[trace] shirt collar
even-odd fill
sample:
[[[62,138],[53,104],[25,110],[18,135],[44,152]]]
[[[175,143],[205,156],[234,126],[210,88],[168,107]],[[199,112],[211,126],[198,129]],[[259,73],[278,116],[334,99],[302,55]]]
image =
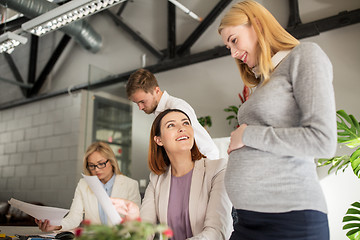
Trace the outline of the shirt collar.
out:
[[[108,189],[112,189],[113,183],[114,185],[115,178],[115,174],[113,174],[113,175],[109,181],[107,183],[103,184],[104,188]]]
[[[278,51],[272,58],[272,62],[275,69],[281,61],[291,52],[291,50],[287,50],[285,51]]]
[[[164,91],[158,104],[156,109],[155,110],[155,114],[157,115],[161,112],[165,110],[166,110],[166,102],[168,101],[169,95],[166,91]]]
[[[279,51],[271,58],[273,66],[274,66],[275,69],[281,61],[292,51],[290,50],[286,50],[284,51]],[[256,67],[252,68],[252,72],[254,73],[256,78],[258,78],[259,77],[258,66],[254,66]]]

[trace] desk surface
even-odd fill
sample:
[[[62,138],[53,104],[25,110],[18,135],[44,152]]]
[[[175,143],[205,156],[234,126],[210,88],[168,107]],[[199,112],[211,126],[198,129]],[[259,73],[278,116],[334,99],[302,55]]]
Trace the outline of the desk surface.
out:
[[[45,234],[36,226],[0,226],[0,232],[1,234],[5,234],[9,236],[14,236],[15,234],[22,235],[34,235]]]

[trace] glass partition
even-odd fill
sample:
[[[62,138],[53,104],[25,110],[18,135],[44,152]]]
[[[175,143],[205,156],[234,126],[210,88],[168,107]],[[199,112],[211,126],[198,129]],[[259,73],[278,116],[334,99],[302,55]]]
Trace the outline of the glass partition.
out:
[[[102,141],[109,144],[114,152],[122,172],[127,175],[129,174],[129,165],[131,161],[131,130],[132,124],[131,105],[110,99],[98,96],[95,95],[93,107],[94,108],[93,115],[92,140],[95,141]]]
[[[129,168],[131,163],[132,115],[132,105],[130,101],[124,97],[125,88],[125,84],[116,84],[109,87],[105,87],[100,89],[92,90],[91,85],[104,79],[112,74],[90,64],[89,68],[88,89],[87,91],[82,91],[82,116],[83,114],[82,122],[84,131],[83,138],[84,151],[93,142],[98,141],[102,141],[110,145],[115,154],[117,160],[122,173],[128,176],[131,176]]]

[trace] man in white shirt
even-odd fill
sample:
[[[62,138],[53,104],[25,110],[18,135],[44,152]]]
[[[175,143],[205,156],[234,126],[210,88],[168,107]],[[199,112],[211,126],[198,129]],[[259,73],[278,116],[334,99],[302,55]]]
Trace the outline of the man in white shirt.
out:
[[[138,105],[139,109],[148,114],[154,113],[156,116],[163,111],[167,109],[179,109],[185,112],[190,118],[194,131],[195,141],[201,153],[209,159],[219,159],[219,151],[217,147],[206,130],[202,127],[198,121],[194,110],[186,101],[169,95],[166,91],[161,91],[154,75],[146,69],[140,69],[130,75],[126,87],[127,96],[132,101]]]

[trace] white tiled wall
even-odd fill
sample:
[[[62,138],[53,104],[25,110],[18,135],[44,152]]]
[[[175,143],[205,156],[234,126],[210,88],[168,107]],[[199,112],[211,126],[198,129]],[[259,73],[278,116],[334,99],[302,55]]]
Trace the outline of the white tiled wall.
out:
[[[28,202],[40,202],[46,205],[58,207],[69,208],[71,203],[76,185],[80,176],[79,162],[83,161],[79,157],[79,148],[81,94],[69,96],[65,95],[28,104],[13,108],[0,111],[0,201],[6,201],[13,197]]]

